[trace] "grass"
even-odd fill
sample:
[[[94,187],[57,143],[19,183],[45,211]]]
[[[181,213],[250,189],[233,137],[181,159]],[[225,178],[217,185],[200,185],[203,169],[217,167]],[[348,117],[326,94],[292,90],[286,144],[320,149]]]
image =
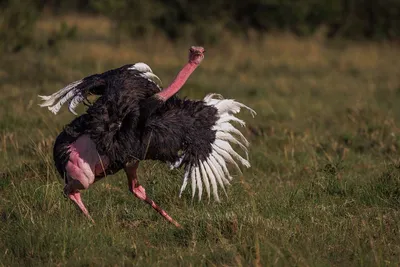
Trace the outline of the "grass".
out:
[[[173,44],[159,37],[133,41],[126,40],[117,47],[109,37],[110,22],[100,18],[86,18],[78,20],[73,16],[59,18],[45,18],[38,24],[37,35],[40,40],[52,33],[60,20],[78,24],[78,38],[47,49],[29,49],[16,54],[1,55],[0,64],[0,244],[0,266],[106,266],[110,265],[213,266],[398,266],[400,259],[400,131],[398,126],[400,119],[400,49],[389,44],[358,43],[297,38],[283,35],[241,40],[222,35],[220,45],[207,48],[206,58],[179,95],[200,99],[207,93],[216,92],[249,105],[259,113],[254,120],[244,112],[241,117],[248,123],[243,132],[251,142],[251,168],[236,177],[222,203],[191,201],[190,190],[178,199],[182,170],[170,171],[160,162],[145,162],[140,165],[139,178],[151,196],[185,227],[178,229],[167,223],[152,209],[129,194],[124,174],[120,173],[99,182],[83,193],[83,198],[97,225],[91,225],[61,193],[63,186],[52,163],[52,145],[57,133],[74,117],[64,109],[56,116],[38,106],[37,94],[48,94],[77,79],[128,63],[145,61],[167,85],[184,62],[190,42]]]

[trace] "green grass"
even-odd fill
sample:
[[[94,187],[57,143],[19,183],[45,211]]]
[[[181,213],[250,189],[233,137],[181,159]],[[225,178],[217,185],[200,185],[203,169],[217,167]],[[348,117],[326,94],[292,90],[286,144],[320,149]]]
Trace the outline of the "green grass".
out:
[[[58,116],[38,107],[37,94],[49,94],[68,83],[93,73],[140,61],[148,63],[159,77],[168,85],[186,58],[187,49],[192,43],[172,44],[160,37],[135,41],[126,41],[119,47],[112,44],[108,36],[109,25],[102,19],[88,18],[79,21],[77,39],[65,42],[60,47],[38,50],[26,50],[18,54],[1,55],[0,67],[0,266],[40,266],[44,265],[89,266],[129,265],[196,266],[202,265],[253,266],[398,266],[400,259],[400,131],[398,127],[400,119],[400,49],[387,44],[332,42],[315,39],[297,39],[286,35],[245,41],[222,35],[220,45],[207,48],[206,58],[181,92],[181,96],[201,98],[207,93],[216,92],[249,105],[259,113],[254,119],[244,112],[241,116],[247,123],[244,133],[251,143],[250,156],[252,167],[237,176],[222,203],[192,201],[190,190],[178,199],[182,170],[169,171],[164,164],[157,162],[142,162],[139,171],[139,178],[149,194],[184,227],[178,230],[146,205],[129,194],[124,174],[120,173],[102,180],[83,193],[83,199],[97,224],[93,225],[61,194],[63,186],[52,163],[52,145],[57,133],[74,117],[64,108]],[[39,23],[38,38],[45,36],[57,25],[52,18]],[[76,22],[76,17],[66,17],[67,22]]]

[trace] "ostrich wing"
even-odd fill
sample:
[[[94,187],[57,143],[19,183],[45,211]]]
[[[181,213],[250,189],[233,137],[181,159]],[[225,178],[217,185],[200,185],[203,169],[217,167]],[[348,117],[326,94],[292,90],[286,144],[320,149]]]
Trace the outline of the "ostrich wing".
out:
[[[144,63],[137,63],[133,65],[125,65],[119,68],[107,71],[101,74],[95,74],[69,84],[63,88],[49,96],[45,96],[39,95],[43,103],[40,104],[41,107],[47,107],[52,113],[57,114],[64,103],[69,102],[68,108],[70,112],[76,115],[75,108],[81,103],[85,101],[90,94],[97,95],[102,95],[106,93],[109,84],[112,84],[114,79],[146,79],[151,82],[156,84],[158,87],[161,82],[159,78],[154,74],[149,66]]]
[[[218,117],[211,129],[215,134],[215,139],[210,145],[212,150],[200,160],[193,157],[195,161],[187,163],[182,186],[179,194],[181,195],[190,179],[192,183],[192,197],[196,192],[196,188],[199,189],[198,197],[201,201],[203,182],[209,199],[210,198],[211,188],[215,200],[219,203],[218,186],[225,192],[225,185],[229,185],[232,177],[228,168],[228,164],[234,165],[241,174],[241,170],[238,163],[248,168],[250,167],[248,156],[248,149],[249,143],[243,134],[230,123],[235,122],[242,126],[245,126],[244,121],[237,118],[234,115],[240,112],[241,108],[249,110],[253,116],[256,115],[254,110],[232,99],[223,99],[221,95],[209,94],[203,100],[205,105],[213,107],[217,110]],[[241,148],[246,155],[246,159],[234,150],[230,143],[234,144]],[[185,153],[178,161],[172,164],[172,167],[179,167],[185,160]],[[238,135],[241,138],[240,142],[234,135]],[[202,171],[199,174],[195,171],[199,169]]]

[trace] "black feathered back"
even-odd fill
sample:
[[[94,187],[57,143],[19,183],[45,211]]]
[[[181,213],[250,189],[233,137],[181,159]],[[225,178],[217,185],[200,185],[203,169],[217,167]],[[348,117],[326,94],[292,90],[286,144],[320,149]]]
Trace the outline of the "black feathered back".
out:
[[[194,163],[205,158],[211,151],[211,145],[215,139],[215,132],[211,129],[217,119],[217,110],[213,107],[205,105],[203,101],[182,100],[175,97],[168,101],[154,112],[146,121],[143,131],[144,136],[143,140],[147,149],[144,159],[154,159],[163,161],[174,162],[178,160],[180,154],[185,154],[182,163]]]
[[[216,120],[216,109],[206,105],[201,101],[181,100],[175,96],[164,102],[152,96],[160,91],[159,86],[152,81],[140,75],[138,71],[130,69],[128,64],[123,67],[100,74],[96,74],[83,79],[82,83],[77,86],[81,93],[93,93],[102,95],[88,109],[86,113],[73,120],[64,130],[57,139],[54,150],[54,154],[60,173],[65,165],[69,155],[65,146],[73,142],[80,136],[86,134],[93,140],[100,155],[106,155],[116,170],[123,167],[128,161],[150,159],[173,162],[179,159],[180,155],[184,154],[183,163],[194,162],[205,158],[211,150],[211,144],[215,138],[215,134],[211,129]]]

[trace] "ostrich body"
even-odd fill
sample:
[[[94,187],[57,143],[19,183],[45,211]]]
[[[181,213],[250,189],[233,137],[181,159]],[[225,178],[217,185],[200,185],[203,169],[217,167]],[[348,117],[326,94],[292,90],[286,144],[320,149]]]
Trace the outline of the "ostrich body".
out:
[[[85,103],[89,94],[101,95],[85,112],[66,126],[56,139],[53,151],[54,161],[58,171],[65,181],[64,194],[75,203],[89,219],[93,221],[82,201],[79,190],[87,189],[90,185],[102,178],[124,169],[128,179],[129,190],[137,197],[150,205],[169,221],[179,227],[178,223],[148,197],[144,188],[138,183],[137,170],[140,161],[148,159],[157,160],[168,163],[174,168],[184,166],[185,170],[180,195],[191,180],[193,198],[197,189],[199,200],[201,199],[204,185],[209,198],[212,191],[215,200],[219,201],[218,186],[225,190],[225,185],[229,184],[231,177],[226,163],[230,163],[240,169],[235,159],[245,166],[250,167],[249,161],[234,151],[229,142],[239,145],[247,153],[248,142],[241,133],[229,121],[233,121],[243,125],[243,121],[233,116],[243,108],[247,108],[254,114],[253,110],[238,102],[213,94],[208,95],[202,100],[193,100],[179,99],[175,95],[204,58],[204,49],[200,47],[191,47],[188,62],[169,86],[163,90],[158,84],[160,80],[145,63],[139,63],[125,66],[99,74],[92,75],[81,80],[74,82],[50,96],[40,96],[44,102],[40,105],[56,114],[64,103],[69,102],[69,110],[76,115],[74,108],[80,103]],[[239,141],[233,134],[239,136]]]

